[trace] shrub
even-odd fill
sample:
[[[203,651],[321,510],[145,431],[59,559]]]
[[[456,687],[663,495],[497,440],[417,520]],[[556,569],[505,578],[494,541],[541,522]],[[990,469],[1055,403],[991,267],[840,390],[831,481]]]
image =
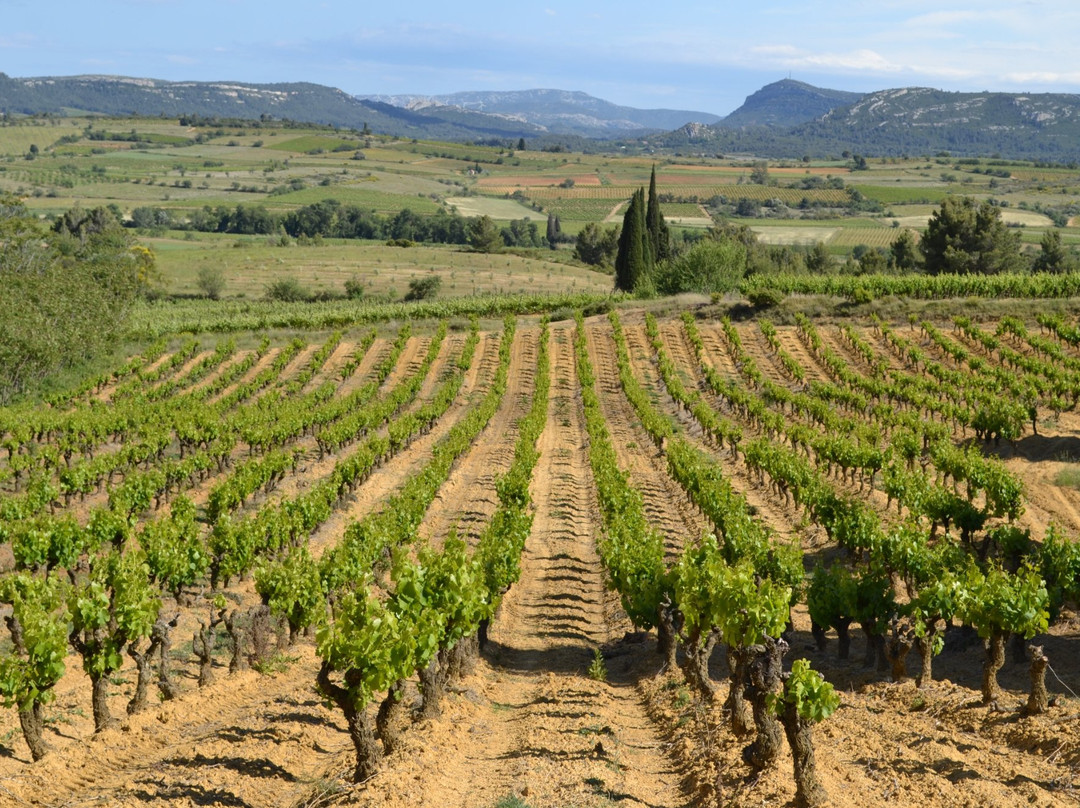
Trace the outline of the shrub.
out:
[[[441,286],[441,277],[436,275],[431,275],[421,278],[417,278],[410,281],[409,285],[409,289],[404,298],[405,301],[416,301],[428,299],[435,297]]]
[[[775,289],[759,287],[748,292],[747,296],[752,306],[759,309],[775,307],[781,303],[784,297],[783,293]]]
[[[747,252],[744,246],[733,241],[718,241],[703,239],[697,243],[687,252],[671,261],[657,273],[656,285],[662,294],[675,294],[683,292],[699,292],[704,294],[725,293],[734,290],[745,274],[747,259]]]
[[[353,275],[344,283],[345,294],[348,299],[354,300],[358,300],[362,298],[364,294],[364,286],[363,282],[357,275]]]
[[[212,300],[218,300],[220,297],[225,285],[225,279],[223,271],[220,267],[211,267],[207,266],[200,269],[198,274],[197,285],[200,291],[207,297]]]
[[[270,301],[297,302],[307,300],[310,296],[296,278],[291,276],[277,280],[267,287],[266,296]]]

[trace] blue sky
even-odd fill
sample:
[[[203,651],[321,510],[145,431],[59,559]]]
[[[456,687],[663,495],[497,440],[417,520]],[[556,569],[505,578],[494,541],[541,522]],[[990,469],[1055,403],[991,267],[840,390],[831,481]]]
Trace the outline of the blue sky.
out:
[[[14,77],[98,73],[180,80],[313,81],[357,94],[434,94],[465,90],[549,88],[580,90],[621,104],[729,113],[761,85],[788,76],[824,87],[861,91],[915,85],[948,89],[1080,93],[1080,2],[1072,1],[969,2],[867,1],[734,3],[706,2],[568,2],[553,0],[454,3],[430,1],[361,3],[326,0],[315,3],[241,0],[62,0],[48,4],[26,0],[0,0],[0,71]]]

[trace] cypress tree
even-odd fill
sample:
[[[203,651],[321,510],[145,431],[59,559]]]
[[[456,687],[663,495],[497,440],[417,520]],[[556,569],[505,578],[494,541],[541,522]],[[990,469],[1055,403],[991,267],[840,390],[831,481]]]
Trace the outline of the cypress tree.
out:
[[[654,264],[664,260],[670,256],[670,232],[661,212],[656,187],[656,174],[654,165],[651,172],[646,215],[646,224],[652,260]]]
[[[646,207],[644,189],[639,188],[633,195],[624,217],[615,264],[615,285],[617,290],[632,292],[641,277],[649,272],[652,264],[651,255],[645,221]]]
[[[548,246],[552,249],[556,249],[558,245],[563,240],[562,236],[561,225],[558,215],[549,212],[547,222],[546,237],[548,242]]]

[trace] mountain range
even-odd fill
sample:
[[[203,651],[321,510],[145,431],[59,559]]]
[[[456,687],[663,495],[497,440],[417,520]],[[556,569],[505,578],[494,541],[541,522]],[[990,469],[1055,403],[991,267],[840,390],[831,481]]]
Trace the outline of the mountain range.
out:
[[[421,112],[428,110],[443,110],[448,107],[471,111],[531,124],[552,133],[577,135],[594,138],[635,136],[650,132],[673,130],[689,122],[708,124],[719,122],[722,117],[708,112],[662,109],[640,109],[619,105],[579,92],[550,89],[535,89],[522,91],[500,91],[464,92],[435,96],[375,96],[361,97],[369,100],[382,101],[394,106]]]
[[[691,124],[649,140],[655,147],[710,152],[746,153],[772,157],[785,157],[837,155],[844,151],[876,156],[928,155],[946,151],[955,156],[1003,156],[1011,158],[1072,163],[1080,161],[1080,94],[961,93],[918,87],[897,88],[868,93],[825,110],[830,92],[786,80],[768,86],[749,97],[743,106],[717,124],[705,126]],[[807,114],[801,122],[792,122],[802,103]],[[778,126],[768,122],[770,114],[781,122]]]
[[[872,156],[924,155],[947,151],[954,156],[999,155],[1012,158],[1074,162],[1080,160],[1080,96],[1071,94],[963,93],[916,87],[890,89],[864,94],[820,88],[789,78],[764,86],[726,117],[700,111],[636,108],[618,105],[580,92],[546,89],[503,92],[465,92],[439,96],[354,96],[334,88],[311,83],[179,82],[110,76],[12,78],[0,73],[0,115],[57,114],[147,115],[285,119],[359,129],[410,138],[501,143],[525,138],[533,149],[556,145],[566,148],[671,151],[702,154],[733,153],[778,158],[837,156],[845,151]]]

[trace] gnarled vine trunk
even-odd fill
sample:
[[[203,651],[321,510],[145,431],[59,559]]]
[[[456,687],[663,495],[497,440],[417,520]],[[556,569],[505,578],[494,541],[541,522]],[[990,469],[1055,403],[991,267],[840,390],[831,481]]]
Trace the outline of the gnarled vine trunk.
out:
[[[445,693],[448,674],[448,650],[440,649],[438,653],[434,656],[428,666],[419,672],[420,687],[422,696],[422,704],[418,718],[425,719],[437,718],[441,713],[441,703]]]
[[[674,670],[677,665],[677,648],[678,642],[674,615],[670,606],[662,606],[659,611],[657,626],[658,640],[657,650],[664,661],[663,670]]]
[[[836,627],[838,638],[838,659],[843,660],[848,660],[850,651],[850,633],[849,629],[850,623],[849,619],[844,621],[839,621]]]
[[[769,708],[768,701],[771,694],[775,693],[780,684],[782,669],[782,658],[788,647],[786,642],[767,637],[762,645],[753,646],[748,649],[750,657],[746,695],[751,703],[757,732],[755,740],[743,750],[742,756],[745,762],[759,772],[771,765],[779,755],[783,733],[782,727]]]
[[[19,708],[19,718],[24,738],[29,748],[32,758],[36,762],[46,755],[50,749],[43,736],[44,724],[44,716],[43,705],[39,702],[35,701],[26,709]]]
[[[729,711],[731,730],[736,737],[743,737],[749,735],[754,729],[753,719],[745,698],[745,690],[747,683],[747,672],[749,661],[749,655],[746,649],[728,646],[727,652],[730,675],[730,684],[729,693],[724,705],[725,710]]]
[[[891,677],[894,682],[904,681],[907,677],[906,659],[915,642],[914,632],[909,624],[894,620],[892,624],[892,631],[888,640],[885,644],[885,653],[891,668]]]
[[[127,714],[132,715],[147,708],[149,686],[153,678],[153,668],[152,664],[154,656],[158,649],[158,645],[151,636],[151,641],[145,652],[139,652],[134,642],[128,646],[128,654],[136,664],[137,670],[137,678],[135,690],[126,708]]]
[[[715,700],[717,689],[709,674],[709,661],[718,638],[717,633],[710,631],[706,636],[695,631],[686,645],[684,664],[684,675],[691,686],[708,702]]]
[[[158,644],[159,667],[158,686],[162,699],[167,701],[176,698],[178,692],[171,675],[171,630],[176,627],[179,619],[179,613],[170,620],[166,620],[160,615],[152,630],[151,637],[152,641]]]
[[[251,641],[252,645],[251,664],[256,665],[266,664],[272,655],[271,641],[274,631],[269,606],[259,605],[251,609],[249,613],[251,618]]]
[[[92,709],[96,734],[112,725],[113,721],[108,705],[108,691],[109,681],[107,676],[102,674],[91,674],[92,688]]]
[[[812,722],[803,720],[799,715],[795,703],[785,700],[782,717],[783,725],[792,753],[796,794],[794,803],[797,808],[819,808],[827,804],[827,794],[817,777],[812,737]]]
[[[478,637],[473,635],[459,640],[450,653],[448,665],[448,682],[457,682],[472,674],[475,670],[479,654]]]
[[[1047,712],[1049,703],[1045,680],[1045,676],[1049,661],[1042,646],[1029,645],[1028,649],[1031,659],[1031,689],[1028,701],[1023,710],[1024,715],[1035,715]]]
[[[231,655],[229,669],[230,674],[236,673],[248,669],[248,663],[245,653],[247,634],[242,618],[238,610],[234,609],[225,620],[226,629],[230,637],[231,647]]]
[[[402,734],[400,730],[400,725],[404,709],[403,700],[405,680],[398,680],[389,689],[386,696],[380,705],[376,718],[376,726],[383,745],[384,752],[389,756],[400,744]]]
[[[360,783],[377,774],[383,756],[364,706],[358,706],[350,690],[359,686],[359,676],[353,671],[347,672],[345,676],[346,687],[335,684],[329,679],[330,669],[324,661],[317,676],[317,683],[321,692],[335,703],[345,715],[356,757],[356,764],[353,775],[353,782]]]
[[[925,635],[916,638],[916,644],[919,650],[921,664],[919,672],[916,676],[916,688],[922,689],[932,681],[932,667],[934,652],[935,638],[937,633],[936,620],[926,623]]]
[[[990,638],[984,641],[987,656],[983,668],[982,695],[982,703],[989,704],[995,702],[1000,696],[1000,690],[997,680],[997,673],[1004,664],[1005,660],[1005,648],[1006,632],[995,629]]]

